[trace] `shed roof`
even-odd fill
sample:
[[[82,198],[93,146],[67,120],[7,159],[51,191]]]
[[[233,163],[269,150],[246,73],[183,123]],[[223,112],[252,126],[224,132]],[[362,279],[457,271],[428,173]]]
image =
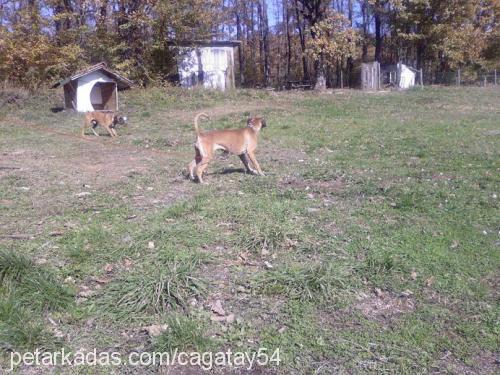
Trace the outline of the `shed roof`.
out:
[[[185,47],[237,47],[241,45],[241,41],[237,40],[216,41],[200,40],[169,40],[166,44],[170,46]]]
[[[107,68],[106,63],[102,62],[86,68],[54,84],[51,88],[56,88],[60,86],[63,86],[71,81],[75,80],[93,72],[98,71],[102,71],[102,73],[108,76],[113,79],[117,82],[117,86],[120,90],[129,88],[133,86],[133,82],[128,79]]]

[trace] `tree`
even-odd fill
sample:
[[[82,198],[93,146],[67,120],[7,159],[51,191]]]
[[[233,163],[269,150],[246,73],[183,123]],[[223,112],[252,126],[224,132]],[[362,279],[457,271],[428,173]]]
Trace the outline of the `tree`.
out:
[[[319,21],[313,26],[311,31],[316,37],[309,42],[308,53],[314,61],[318,61],[317,67],[320,79],[317,82],[316,89],[322,89],[326,88],[326,83],[324,79],[324,72],[328,66],[333,67],[337,65],[341,65],[345,58],[351,57],[355,54],[356,44],[359,38],[357,32],[350,27],[350,22],[344,15],[331,11],[324,20]]]
[[[328,5],[328,2],[324,0],[297,0],[297,4],[301,4],[298,8],[304,18],[308,23],[310,29],[311,41],[314,45],[317,36],[315,26],[319,22],[325,18]],[[324,67],[323,56],[321,52],[313,58],[315,71],[315,89],[322,89],[326,88],[326,81]]]

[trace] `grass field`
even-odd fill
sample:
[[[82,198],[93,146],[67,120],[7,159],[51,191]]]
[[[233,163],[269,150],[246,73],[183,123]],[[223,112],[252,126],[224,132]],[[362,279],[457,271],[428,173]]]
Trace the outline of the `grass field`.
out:
[[[281,364],[257,368],[262,373],[361,373],[368,372],[485,374],[499,372],[499,210],[500,90],[485,88],[428,88],[400,93],[365,94],[354,90],[327,94],[248,91],[228,93],[150,89],[128,91],[119,98],[130,122],[117,139],[90,137],[86,141],[78,137],[82,116],[71,112],[51,113],[50,108],[60,105],[61,95],[55,92],[31,96],[18,108],[14,103],[3,108],[0,120],[0,282],[0,340],[3,367],[8,367],[10,350],[58,349],[130,352],[183,350],[212,351],[256,351],[260,348],[279,349]],[[259,177],[244,174],[238,158],[218,159],[210,167],[203,186],[187,181],[183,170],[193,156],[192,116],[202,109],[213,116],[202,128],[226,128],[244,125],[248,114],[265,115],[268,126],[261,135],[257,157],[267,176]],[[62,373],[96,373],[90,368],[62,368]],[[137,373],[137,367],[108,368],[106,372]],[[196,373],[198,367],[174,367],[170,373]],[[165,371],[152,366],[141,368],[142,373]],[[214,372],[225,373],[230,370],[218,367]]]

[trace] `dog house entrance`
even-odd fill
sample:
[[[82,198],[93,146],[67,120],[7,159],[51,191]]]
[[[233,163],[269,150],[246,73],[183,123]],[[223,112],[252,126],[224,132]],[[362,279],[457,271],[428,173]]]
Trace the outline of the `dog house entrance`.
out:
[[[90,100],[94,110],[111,110],[116,111],[117,109],[116,83],[112,82],[97,82],[93,87],[90,94]]]

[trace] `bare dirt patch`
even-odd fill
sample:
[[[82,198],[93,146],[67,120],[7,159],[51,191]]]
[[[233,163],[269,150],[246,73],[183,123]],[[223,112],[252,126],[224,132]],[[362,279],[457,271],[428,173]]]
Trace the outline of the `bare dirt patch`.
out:
[[[322,180],[302,179],[298,178],[285,178],[279,182],[282,187],[286,187],[313,192],[320,193],[337,193],[343,191],[346,187],[346,182],[342,178],[338,178],[326,181]]]
[[[466,364],[465,362],[458,358],[450,351],[445,351],[437,362],[432,365],[432,374],[455,374],[460,375],[464,374],[468,375],[479,374],[485,375],[498,374],[500,369],[500,359],[498,353],[486,352],[482,352],[473,357],[471,364]]]
[[[388,323],[403,314],[415,310],[415,299],[406,293],[400,295],[396,295],[392,293],[383,291],[377,289],[374,293],[366,294],[362,293],[359,297],[359,301],[355,304],[355,308],[368,318],[383,323]]]
[[[151,207],[161,207],[184,197],[192,191],[192,186],[180,176],[178,155],[140,148],[136,146],[119,144],[106,137],[85,139],[58,132],[50,135],[48,143],[44,138],[40,144],[35,144],[30,148],[15,146],[2,152],[2,166],[8,167],[0,169],[0,181],[9,194],[18,196],[18,203],[13,206],[11,197],[5,197],[1,205],[8,210],[8,220],[3,221],[0,226],[0,231],[7,234],[18,233],[39,233],[48,228],[44,226],[34,226],[35,223],[44,222],[50,225],[51,217],[62,213],[69,209],[93,210],[100,207],[89,207],[87,200],[96,195],[103,195],[132,202],[131,207],[141,210]],[[46,137],[44,129],[32,129],[37,134]],[[132,191],[138,180],[137,191]],[[146,179],[149,185],[143,186]]]

